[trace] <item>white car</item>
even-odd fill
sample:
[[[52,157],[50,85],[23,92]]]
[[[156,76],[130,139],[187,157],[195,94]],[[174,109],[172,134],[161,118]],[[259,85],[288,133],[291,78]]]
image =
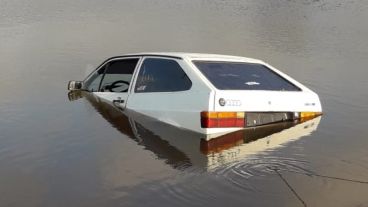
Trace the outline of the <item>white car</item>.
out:
[[[204,134],[208,134],[217,136],[248,127],[253,127],[283,121],[288,121],[299,119],[311,118],[321,115],[322,109],[318,95],[300,83],[275,68],[260,60],[242,57],[208,54],[180,53],[139,53],[110,58],[104,62],[83,81],[69,81],[68,90],[83,90],[88,91],[99,97],[108,101],[122,109],[134,111],[175,126]]]

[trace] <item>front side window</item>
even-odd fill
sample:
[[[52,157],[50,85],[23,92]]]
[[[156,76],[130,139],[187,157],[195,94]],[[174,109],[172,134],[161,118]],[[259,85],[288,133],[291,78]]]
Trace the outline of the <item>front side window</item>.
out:
[[[105,71],[105,67],[102,67],[90,75],[87,80],[84,81],[84,89],[90,92],[97,92],[99,90],[99,86],[101,82],[101,80],[103,76]]]
[[[100,90],[102,92],[127,92],[132,79],[133,74],[137,64],[139,60],[138,58],[132,58],[134,59],[129,59],[117,60],[110,62],[105,66],[106,68],[105,73],[103,79],[101,83]]]
[[[302,90],[281,76],[264,65],[260,64],[250,63],[225,62],[203,61],[195,61],[193,62],[196,66],[211,83],[217,88],[221,90],[259,90],[282,91],[299,91]]]
[[[139,73],[137,79],[135,89],[135,93],[154,92],[167,92],[182,91],[189,90],[192,84],[189,78],[178,63],[174,60],[167,59],[151,58],[147,58],[143,62]]]

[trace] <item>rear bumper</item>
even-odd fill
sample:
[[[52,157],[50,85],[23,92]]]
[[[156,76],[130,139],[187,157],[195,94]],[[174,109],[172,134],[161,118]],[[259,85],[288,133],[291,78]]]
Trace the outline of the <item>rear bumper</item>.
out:
[[[225,134],[244,129],[249,128],[263,126],[283,122],[290,122],[301,123],[315,118],[323,114],[320,112],[245,112],[245,126],[243,127],[216,128],[205,128],[202,133],[207,135],[209,139],[224,135]]]

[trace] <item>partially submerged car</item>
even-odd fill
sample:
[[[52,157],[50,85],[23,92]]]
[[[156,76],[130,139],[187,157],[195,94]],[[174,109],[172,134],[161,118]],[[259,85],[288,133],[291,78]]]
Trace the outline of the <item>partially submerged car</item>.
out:
[[[259,60],[242,57],[208,54],[180,53],[139,53],[110,58],[104,62],[83,81],[69,81],[68,90],[82,90],[90,92],[124,110],[131,110],[154,118],[158,120],[175,126],[204,134],[212,134],[216,136],[248,127],[253,127],[278,122],[309,118],[321,115],[322,109],[318,95],[300,83],[278,70],[264,62]]]

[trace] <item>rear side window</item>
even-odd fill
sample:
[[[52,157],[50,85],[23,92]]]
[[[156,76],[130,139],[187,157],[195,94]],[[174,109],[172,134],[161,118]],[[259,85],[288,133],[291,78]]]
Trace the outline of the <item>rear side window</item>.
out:
[[[192,84],[190,80],[186,74],[177,62],[173,60],[167,59],[151,58],[147,58],[143,62],[139,73],[137,79],[135,89],[135,93],[154,92],[167,92],[182,91],[189,90]]]
[[[225,62],[199,61],[194,61],[194,63],[197,67],[215,87],[221,90],[260,90],[283,91],[301,91],[301,89],[296,86],[267,67],[261,64],[247,63]]]

